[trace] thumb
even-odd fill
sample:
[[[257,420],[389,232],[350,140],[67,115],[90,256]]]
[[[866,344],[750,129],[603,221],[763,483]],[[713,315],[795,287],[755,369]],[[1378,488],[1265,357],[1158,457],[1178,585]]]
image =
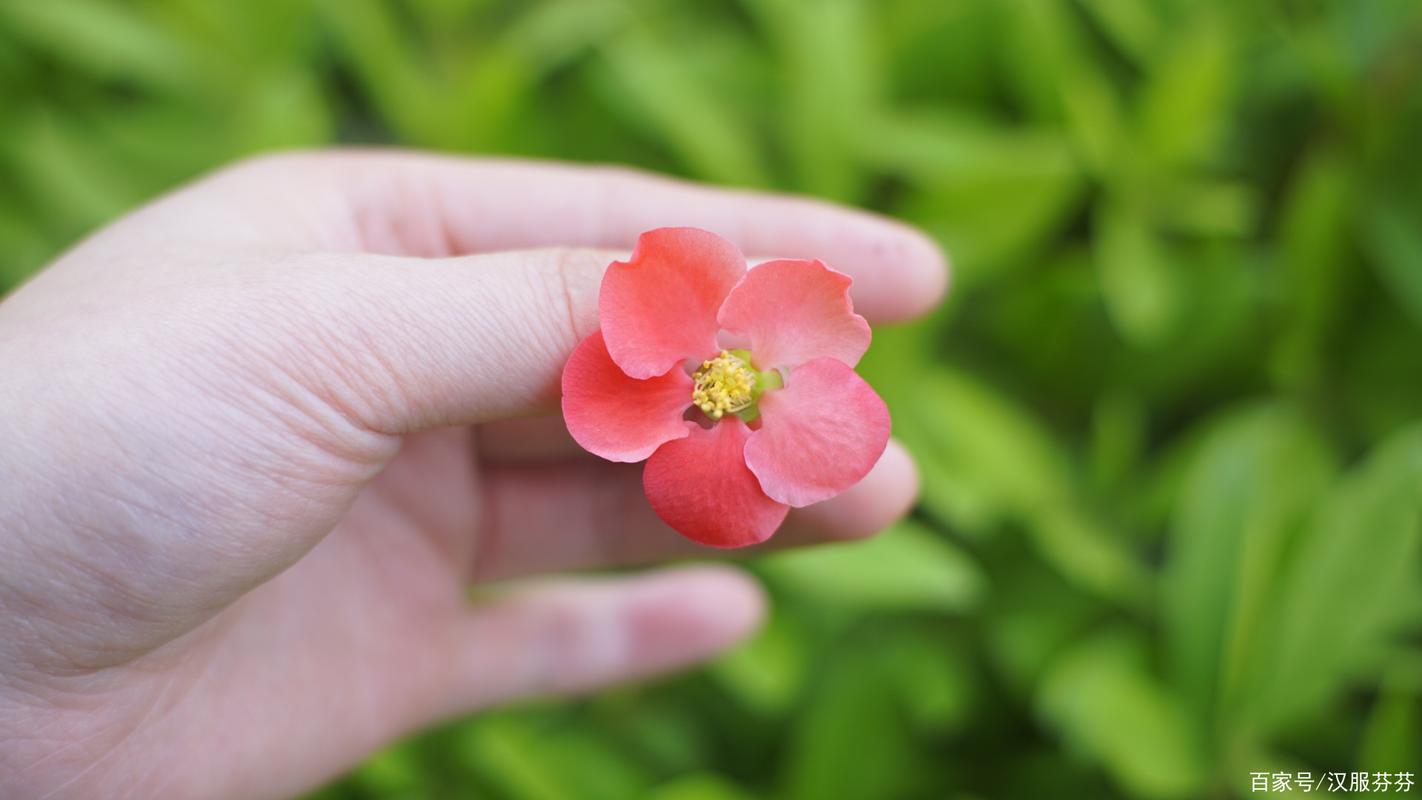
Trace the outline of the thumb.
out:
[[[603,270],[625,252],[552,247],[430,260],[366,255],[305,257],[297,270],[287,264],[278,279],[285,309],[259,324],[285,357],[298,359],[297,369],[316,393],[352,419],[375,432],[397,434],[450,425],[471,424],[529,413],[554,401],[563,364],[577,342],[597,328],[597,297]]]

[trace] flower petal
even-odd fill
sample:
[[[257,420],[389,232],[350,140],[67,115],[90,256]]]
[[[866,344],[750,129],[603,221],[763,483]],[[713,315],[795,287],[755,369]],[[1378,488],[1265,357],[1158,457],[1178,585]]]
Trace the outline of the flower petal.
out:
[[[629,262],[613,262],[603,277],[599,297],[600,324],[612,359],[631,377],[644,379],[659,375],[688,358],[701,359],[717,353],[717,312],[730,290],[745,273],[745,259],[732,243],[710,232],[692,228],[662,228],[642,233]]]
[[[575,440],[586,450],[611,461],[634,462],[644,460],[665,442],[685,437],[687,433],[683,416],[690,403],[692,384],[690,377],[678,366],[660,376],[645,380],[630,378],[610,358],[601,332],[594,332],[579,343],[569,358],[562,375],[562,408],[566,426]]]
[[[793,367],[815,358],[830,357],[853,367],[868,348],[871,336],[870,329],[864,318],[854,312],[848,291],[853,279],[816,260],[777,260],[764,263],[750,270],[727,298],[718,315],[722,328],[749,336],[751,352],[758,368]]]
[[[752,434],[745,448],[746,463],[769,498],[800,508],[839,494],[862,479],[876,463],[886,446],[890,430],[890,417],[883,400],[850,367],[832,358],[818,358],[792,370],[783,389],[766,392],[758,402],[763,426]]]
[[[644,490],[653,509],[663,521],[689,539],[713,547],[730,548],[751,545],[768,539],[784,520],[789,508],[766,497],[755,476],[746,468],[743,452],[750,431],[739,418],[728,417],[707,430],[688,422],[689,437],[665,443],[648,460],[643,473]]]

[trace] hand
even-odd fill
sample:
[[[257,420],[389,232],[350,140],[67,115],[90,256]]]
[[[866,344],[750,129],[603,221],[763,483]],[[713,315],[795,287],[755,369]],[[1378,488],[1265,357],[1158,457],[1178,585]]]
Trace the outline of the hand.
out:
[[[707,189],[620,170],[375,153],[270,156],[220,173],[146,207],[84,242],[0,305],[0,784],[8,797],[281,797],[317,785],[392,738],[437,719],[527,695],[574,692],[682,666],[725,648],[756,626],[764,602],[754,583],[731,567],[681,567],[624,578],[539,580],[475,605],[466,599],[467,583],[689,557],[698,549],[656,521],[642,497],[637,467],[604,463],[578,451],[554,415],[559,372],[574,344],[596,327],[596,294],[604,267],[643,230],[665,225],[697,225],[730,237],[750,256],[820,257],[855,278],[855,308],[875,322],[903,318],[929,309],[945,285],[942,259],[924,237],[888,220],[804,200]],[[872,474],[843,496],[793,514],[775,546],[869,535],[905,512],[915,494],[915,474],[903,450],[892,444]]]

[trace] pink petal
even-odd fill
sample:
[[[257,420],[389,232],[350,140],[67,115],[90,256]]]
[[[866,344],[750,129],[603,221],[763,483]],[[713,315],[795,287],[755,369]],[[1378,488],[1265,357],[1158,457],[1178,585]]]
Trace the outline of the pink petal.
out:
[[[797,508],[833,497],[858,482],[870,471],[886,447],[890,429],[889,411],[874,390],[847,365],[830,358],[819,358],[796,367],[788,377],[784,388],[765,393],[758,402],[763,425],[751,435],[745,449],[746,463],[770,498]]]
[[[864,318],[854,313],[848,291],[852,281],[849,276],[836,272],[818,260],[778,260],[764,263],[750,270],[727,298],[718,315],[722,327],[748,336],[754,360],[758,368],[793,367],[816,358],[829,357],[851,366],[856,365],[870,343],[870,329]]]
[[[690,436],[663,444],[648,460],[643,473],[644,490],[651,506],[661,519],[688,539],[710,546],[725,548],[742,547],[763,541],[771,536],[785,518],[789,508],[768,498],[755,477],[746,467],[743,452],[750,431],[739,418],[727,417],[708,430],[687,422]]]
[[[688,358],[702,359],[717,352],[717,310],[746,270],[744,258],[732,243],[710,232],[692,228],[662,228],[642,233],[630,260],[611,264],[604,276],[599,295],[600,324],[612,359],[631,377],[644,379],[659,375]]]
[[[634,462],[643,460],[664,443],[688,435],[683,414],[689,406],[692,380],[678,365],[663,375],[646,380],[630,378],[610,358],[601,332],[594,332],[579,343],[569,358],[562,375],[562,408],[566,426],[575,440],[586,450],[611,461]]]

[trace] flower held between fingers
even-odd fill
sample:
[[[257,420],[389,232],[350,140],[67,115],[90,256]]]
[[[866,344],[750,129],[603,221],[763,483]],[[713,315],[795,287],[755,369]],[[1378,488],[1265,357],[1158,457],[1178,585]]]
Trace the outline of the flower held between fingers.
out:
[[[714,234],[693,228],[662,228],[642,234],[629,261],[612,263],[604,277],[599,296],[600,328],[576,346],[562,374],[563,412],[568,429],[580,446],[605,459],[622,462],[647,461],[642,478],[651,507],[669,525],[692,540],[716,547],[740,547],[764,541],[777,529],[790,509],[830,499],[864,478],[886,447],[891,422],[883,401],[852,369],[869,346],[870,326],[853,310],[848,291],[852,280],[817,260],[775,260],[749,270],[736,246]]]

